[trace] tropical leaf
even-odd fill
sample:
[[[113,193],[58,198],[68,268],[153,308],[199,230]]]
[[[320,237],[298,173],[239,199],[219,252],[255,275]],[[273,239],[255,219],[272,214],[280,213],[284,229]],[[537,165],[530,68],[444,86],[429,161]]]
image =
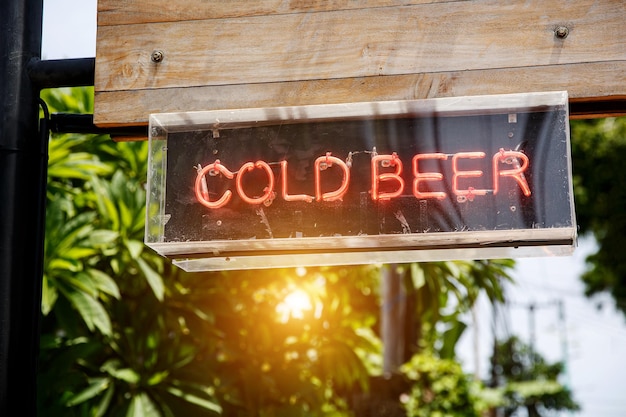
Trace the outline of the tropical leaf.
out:
[[[458,320],[454,320],[450,328],[443,332],[441,339],[442,339],[442,345],[439,351],[439,356],[443,359],[454,359],[455,355],[455,349],[456,345],[463,333],[467,326],[466,324]]]
[[[108,314],[100,302],[86,293],[70,289],[69,290],[61,289],[61,290],[67,298],[76,309],[87,326],[92,331],[97,329],[104,335],[109,337],[112,333],[112,325]]]
[[[132,369],[128,368],[121,369],[112,369],[108,371],[112,377],[130,384],[137,384],[140,380],[140,375]]]
[[[89,238],[89,242],[91,245],[98,246],[108,245],[112,243],[119,238],[119,232],[113,230],[103,229],[98,229],[100,230],[95,230],[90,233]]]
[[[93,268],[88,268],[87,272],[90,276],[99,291],[110,295],[117,299],[121,298],[120,292],[117,284],[113,278],[104,272]]]
[[[145,246],[143,242],[135,240],[129,239],[124,241],[124,243],[130,254],[133,259],[135,259],[139,258]]]
[[[47,263],[47,270],[51,272],[55,270],[70,272],[76,272],[81,270],[83,265],[80,261],[75,259],[70,259],[56,258],[54,259],[50,259]]]
[[[94,299],[98,297],[99,292],[95,283],[89,274],[83,271],[81,271],[75,274],[66,274],[63,278],[63,285],[69,285],[74,289],[87,294]]]
[[[186,392],[179,388],[173,386],[167,387],[167,392],[190,403],[201,407],[205,409],[213,412],[218,414],[222,414],[222,407],[218,404],[212,401],[202,397]]]
[[[138,394],[133,396],[130,402],[126,417],[161,417],[161,414],[154,403],[146,393],[142,392]]]
[[[42,313],[45,317],[51,312],[58,298],[58,291],[54,286],[49,284],[48,276],[44,274],[43,278],[42,287]]]
[[[145,260],[141,258],[137,258],[136,261],[144,275],[151,289],[155,296],[159,301],[163,301],[164,295],[164,289],[165,291],[163,280],[161,276],[149,266]]]
[[[99,378],[95,378],[89,381],[89,386],[80,392],[71,397],[66,401],[66,406],[71,407],[77,405],[93,398],[99,395],[104,391],[108,389],[110,385],[110,379],[105,377],[101,377]]]
[[[70,153],[70,150],[64,150],[55,155],[54,148],[51,153],[53,160],[48,170],[48,176],[56,180],[61,179],[79,179],[87,181],[93,175],[106,175],[112,173],[112,168],[96,159],[93,155],[83,152],[74,152]]]
[[[99,402],[96,407],[96,411],[94,417],[101,417],[105,416],[107,412],[113,398],[115,391],[115,384],[110,384],[105,393]]]

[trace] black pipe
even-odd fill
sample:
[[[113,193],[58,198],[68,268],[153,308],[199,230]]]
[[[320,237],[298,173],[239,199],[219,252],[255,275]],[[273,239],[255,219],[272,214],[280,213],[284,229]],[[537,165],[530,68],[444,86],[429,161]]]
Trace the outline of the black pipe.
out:
[[[36,384],[43,256],[45,213],[45,193],[47,165],[47,137],[38,133],[38,91],[29,78],[27,69],[29,62],[40,59],[41,47],[43,0],[3,1],[0,16],[0,416],[32,416],[36,414]]]
[[[570,101],[569,108],[570,116],[577,118],[602,117],[623,116],[626,112],[626,99],[607,98],[609,99],[601,99],[589,101]]]
[[[92,114],[53,113],[50,117],[49,127],[51,132],[58,133],[74,133],[111,135],[112,138],[119,137],[128,137],[147,138],[148,134],[148,126],[142,126],[108,127],[104,128],[94,125]]]
[[[37,58],[30,61],[28,67],[28,72],[31,80],[39,89],[59,87],[90,86],[94,86],[95,62],[95,58],[62,59],[60,60],[41,60]]]

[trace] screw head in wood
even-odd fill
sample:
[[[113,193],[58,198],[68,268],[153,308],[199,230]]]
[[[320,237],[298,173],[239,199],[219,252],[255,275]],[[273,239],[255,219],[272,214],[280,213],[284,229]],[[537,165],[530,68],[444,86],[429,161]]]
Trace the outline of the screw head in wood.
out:
[[[556,37],[560,39],[564,39],[568,36],[569,32],[569,30],[567,27],[563,26],[558,26],[555,30],[554,32],[555,36]]]
[[[151,61],[155,63],[159,63],[163,60],[164,56],[163,52],[158,50],[156,50],[152,52],[151,57]]]

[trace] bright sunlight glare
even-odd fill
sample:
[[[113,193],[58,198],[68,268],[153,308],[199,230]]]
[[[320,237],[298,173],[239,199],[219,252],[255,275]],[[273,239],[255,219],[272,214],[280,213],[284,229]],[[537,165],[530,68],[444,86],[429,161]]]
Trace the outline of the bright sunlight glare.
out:
[[[313,308],[310,296],[303,289],[295,289],[287,295],[284,299],[276,308],[276,310],[280,317],[280,321],[285,324],[291,318],[302,320],[306,311],[311,311]]]

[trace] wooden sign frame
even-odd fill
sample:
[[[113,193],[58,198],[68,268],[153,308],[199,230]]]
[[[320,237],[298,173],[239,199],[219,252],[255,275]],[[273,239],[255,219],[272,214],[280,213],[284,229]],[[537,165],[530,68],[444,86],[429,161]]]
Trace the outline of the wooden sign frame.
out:
[[[626,11],[622,0],[580,0],[572,3],[555,0],[508,1],[486,0],[451,1],[435,0],[387,0],[286,2],[277,0],[178,0],[100,0],[98,6],[98,27],[95,84],[95,123],[100,126],[146,125],[150,113],[412,99],[541,91],[568,90],[571,104],[590,103],[579,115],[584,117],[624,113],[625,104],[606,112],[606,103],[626,103],[626,38],[622,35]]]

